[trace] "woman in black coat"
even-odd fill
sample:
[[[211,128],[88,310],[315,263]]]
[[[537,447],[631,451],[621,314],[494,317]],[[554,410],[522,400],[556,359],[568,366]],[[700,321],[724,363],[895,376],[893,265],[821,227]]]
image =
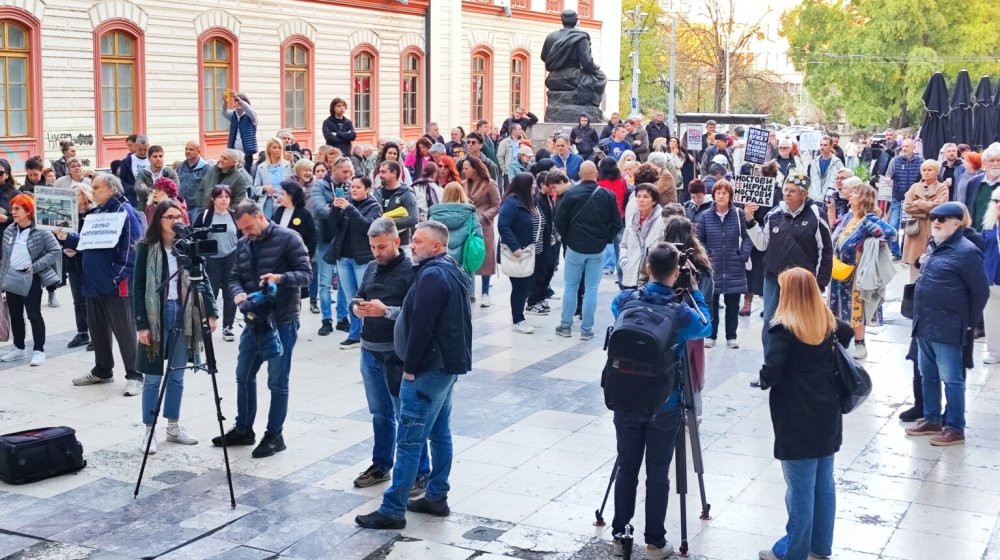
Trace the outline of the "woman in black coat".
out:
[[[518,257],[522,252],[534,250],[540,253],[541,233],[543,226],[533,194],[534,179],[531,173],[518,173],[511,181],[501,204],[498,220],[498,231],[500,235],[500,243],[507,246]],[[510,300],[514,330],[524,334],[534,333],[534,327],[527,324],[524,317],[526,301],[533,282],[532,276],[521,278],[510,277],[512,288]]]
[[[277,200],[277,205],[271,219],[274,223],[293,230],[299,234],[304,243],[311,261],[314,257],[317,243],[317,234],[315,224],[311,214],[306,207],[306,197],[304,189],[298,182],[291,180],[285,180],[280,183],[281,190]],[[309,298],[309,287],[304,287],[302,298]]]
[[[775,437],[774,454],[781,464],[787,486],[786,503],[789,517],[785,535],[770,549],[759,552],[762,560],[804,560],[810,555],[822,558],[831,556],[836,507],[835,484],[833,473],[834,455],[842,444],[842,419],[835,376],[834,344],[848,345],[854,333],[850,324],[836,319],[823,301],[815,277],[807,270],[796,266],[779,275],[780,299],[771,325],[769,342],[765,347],[764,364],[760,371],[761,388],[770,389],[769,404]]]

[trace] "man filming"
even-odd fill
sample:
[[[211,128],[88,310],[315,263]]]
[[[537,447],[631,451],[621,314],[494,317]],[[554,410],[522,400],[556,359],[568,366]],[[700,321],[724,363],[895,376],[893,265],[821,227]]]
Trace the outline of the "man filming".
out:
[[[270,222],[255,203],[248,201],[238,204],[235,212],[235,225],[245,236],[238,241],[235,253],[235,263],[229,278],[230,289],[236,303],[243,311],[247,324],[240,338],[236,372],[237,384],[237,414],[235,426],[224,435],[226,446],[251,445],[256,442],[253,427],[257,407],[256,376],[262,364],[267,361],[268,387],[271,393],[267,427],[260,443],[251,453],[254,458],[268,457],[287,448],[282,437],[282,429],[288,408],[288,382],[292,357],[299,325],[300,289],[309,285],[312,275],[312,269],[304,242],[296,232]],[[213,438],[213,445],[222,446],[223,436]]]
[[[624,554],[621,537],[634,514],[638,476],[645,455],[646,475],[645,538],[647,559],[662,559],[671,556],[674,550],[665,537],[665,519],[669,489],[669,469],[679,431],[682,427],[681,389],[686,381],[681,362],[667,365],[676,369],[673,376],[674,385],[666,401],[653,415],[629,409],[625,403],[614,411],[618,459],[618,468],[614,500],[615,511],[612,526],[614,556],[620,557]],[[634,301],[646,306],[664,307],[675,328],[671,345],[674,356],[683,356],[686,342],[691,339],[705,338],[711,334],[711,321],[700,319],[710,317],[710,310],[696,285],[690,285],[690,272],[682,270],[681,253],[672,244],[661,242],[651,248],[646,259],[646,271],[651,281],[642,288],[623,290],[612,303],[612,311],[616,318]],[[699,310],[686,305],[680,306],[686,288]],[[686,279],[679,281],[683,271]]]

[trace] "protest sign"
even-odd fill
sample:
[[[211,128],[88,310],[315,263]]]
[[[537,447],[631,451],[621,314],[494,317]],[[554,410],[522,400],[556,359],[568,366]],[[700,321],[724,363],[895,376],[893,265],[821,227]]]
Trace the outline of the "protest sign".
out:
[[[887,177],[882,176],[877,183],[877,200],[882,201],[892,201],[892,181]]]
[[[76,231],[78,227],[78,216],[77,197],[74,190],[67,188],[58,188],[38,186],[34,191],[36,210],[36,224],[40,229],[53,230],[60,228]]]
[[[687,150],[690,152],[696,152],[704,149],[702,142],[703,128],[699,125],[689,125],[687,128]]]
[[[776,185],[776,178],[745,175],[737,175],[734,181],[734,189],[735,193],[734,202],[741,203],[755,203],[763,207],[772,207],[774,204],[774,189]]]
[[[126,212],[111,213],[89,214],[85,219],[79,235],[77,250],[104,249],[115,247],[123,230],[127,216]]]
[[[767,154],[769,135],[769,131],[761,128],[754,128],[752,127],[748,129],[744,157],[744,161],[750,162],[756,164],[761,164],[765,163]]]
[[[798,145],[800,152],[807,151],[818,151],[820,148],[820,144],[822,137],[822,132],[815,130],[808,130],[800,133],[798,141]]]

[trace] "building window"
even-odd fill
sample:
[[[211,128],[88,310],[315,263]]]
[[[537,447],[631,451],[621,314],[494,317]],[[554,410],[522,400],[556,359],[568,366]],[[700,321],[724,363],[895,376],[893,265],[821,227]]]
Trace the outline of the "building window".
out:
[[[308,125],[309,75],[309,61],[310,53],[306,46],[300,43],[294,43],[284,49],[284,116],[283,123],[285,127],[300,130],[310,129]]]
[[[401,85],[402,127],[407,128],[418,128],[422,126],[420,117],[421,97],[422,57],[418,52],[410,51],[402,56]]]
[[[546,12],[551,13],[561,13],[563,10],[563,0],[546,0]]]
[[[512,0],[511,5],[512,8],[517,9],[530,10],[531,0]]]
[[[202,73],[203,127],[205,132],[216,132],[229,130],[229,123],[222,114],[224,93],[232,87],[230,77],[232,54],[231,43],[220,37],[212,37],[202,42]]]
[[[356,129],[363,130],[374,130],[374,103],[376,92],[375,84],[376,66],[376,54],[372,51],[365,49],[354,54],[352,66],[352,90],[353,122]]]
[[[578,0],[578,4],[577,11],[580,18],[593,19],[593,0]]]
[[[136,55],[135,40],[123,31],[111,31],[100,36],[100,77],[102,134],[111,136],[132,134],[135,130],[135,114],[136,74],[135,69]]]
[[[0,138],[26,137],[30,135],[29,122],[29,98],[30,94],[29,67],[29,31],[10,21],[2,21],[2,37],[0,37],[0,81],[0,91],[2,110],[0,114]]]
[[[492,111],[492,54],[484,48],[473,52],[472,63],[472,85],[471,96],[472,100],[471,115],[471,122],[482,120],[491,121]]]
[[[510,84],[511,100],[510,113],[513,114],[515,109],[520,106],[528,106],[528,56],[524,53],[516,53],[511,60]]]

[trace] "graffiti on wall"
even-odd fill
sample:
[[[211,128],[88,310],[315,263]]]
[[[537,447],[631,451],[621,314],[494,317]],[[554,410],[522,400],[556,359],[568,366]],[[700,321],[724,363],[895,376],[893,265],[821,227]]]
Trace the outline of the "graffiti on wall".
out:
[[[75,135],[71,133],[48,133],[46,136],[46,141],[48,149],[58,149],[60,146],[60,142],[68,140],[73,142],[78,146],[90,146],[94,144],[94,136],[91,134],[77,134]]]

